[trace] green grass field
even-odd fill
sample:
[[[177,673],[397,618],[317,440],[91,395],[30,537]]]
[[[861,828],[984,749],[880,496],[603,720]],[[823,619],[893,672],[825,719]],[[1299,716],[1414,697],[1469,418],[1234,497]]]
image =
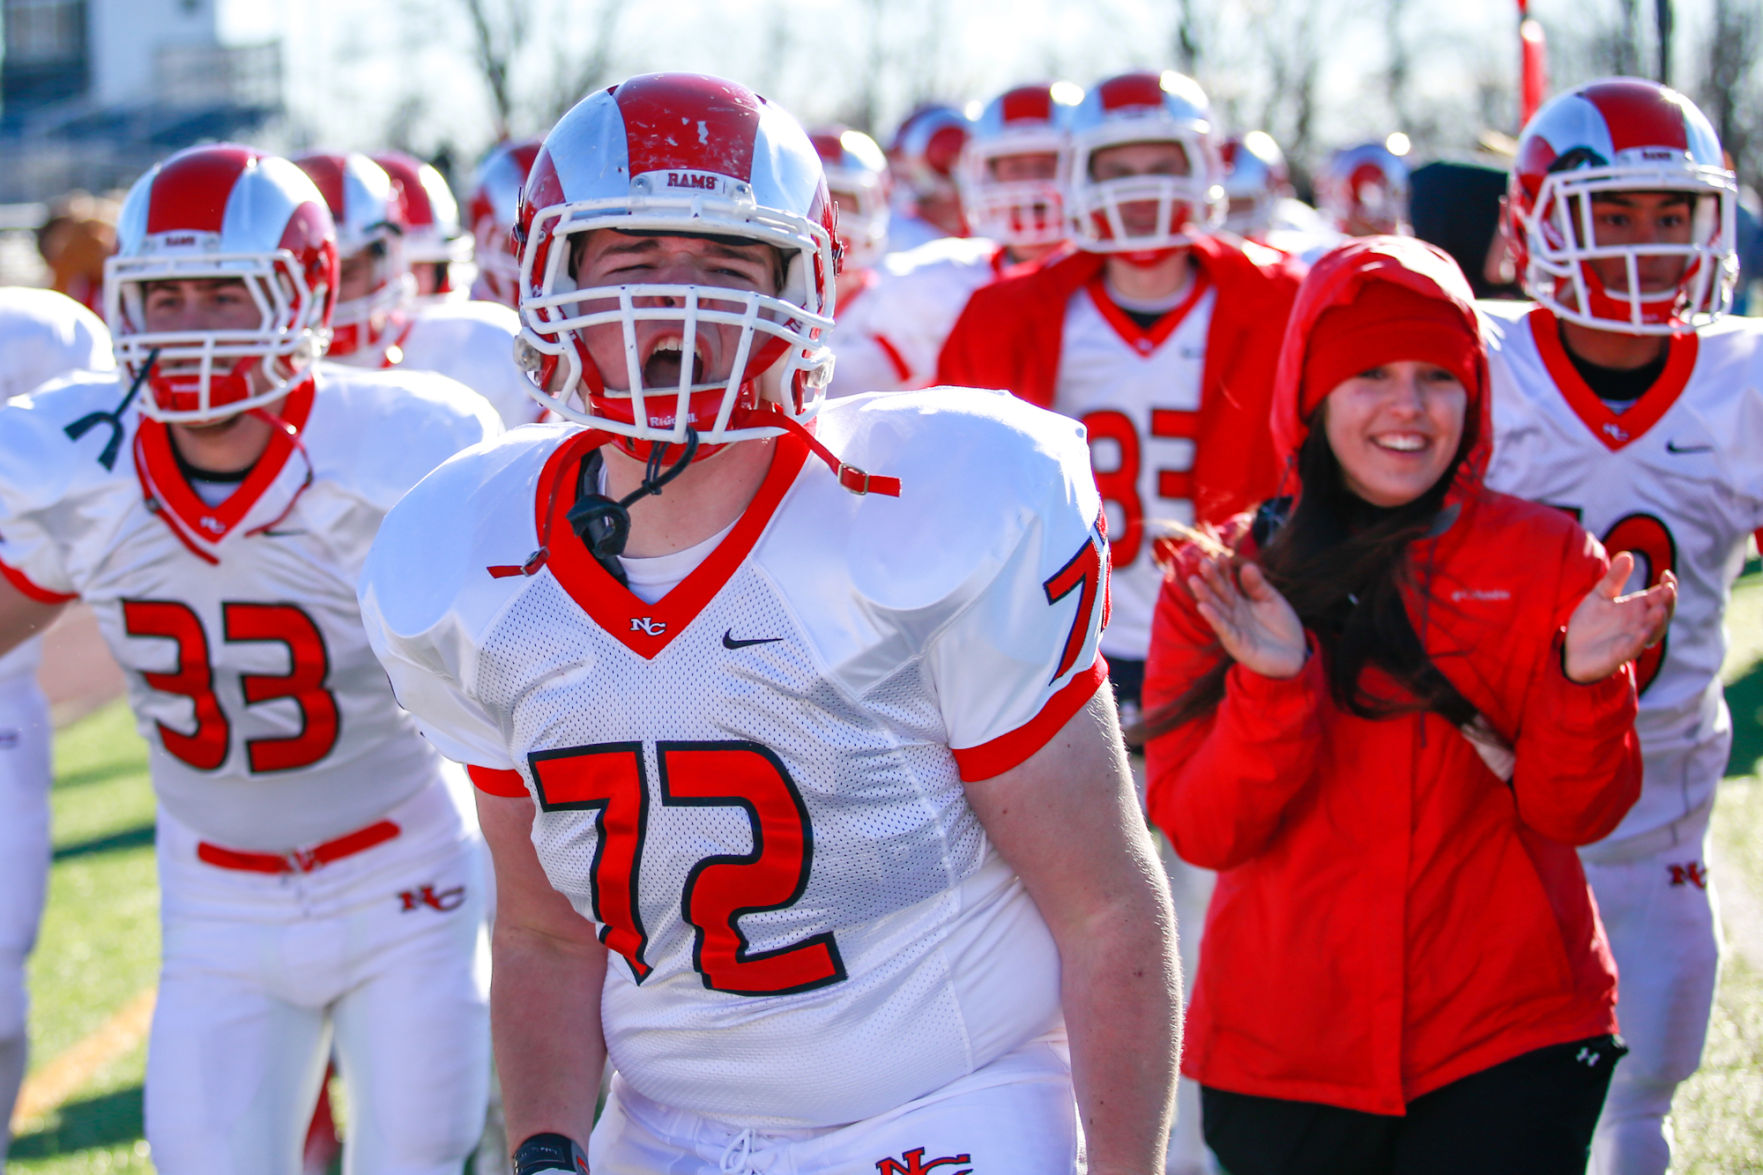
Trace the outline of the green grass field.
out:
[[[27,1086],[61,1091],[53,1106],[21,1123],[6,1171],[66,1175],[153,1170],[142,1135],[141,1095],[145,1056],[140,995],[153,985],[158,951],[157,901],[152,852],[152,801],[146,774],[144,748],[120,702],[62,731],[56,742],[56,780],[53,798],[55,857],[42,937],[32,962],[32,1067]],[[1763,1171],[1763,778],[1763,577],[1754,563],[1737,591],[1729,619],[1735,640],[1726,675],[1737,735],[1732,764],[1715,817],[1717,881],[1726,919],[1728,953],[1702,1071],[1680,1091],[1674,1121],[1679,1147],[1675,1173],[1702,1175]]]

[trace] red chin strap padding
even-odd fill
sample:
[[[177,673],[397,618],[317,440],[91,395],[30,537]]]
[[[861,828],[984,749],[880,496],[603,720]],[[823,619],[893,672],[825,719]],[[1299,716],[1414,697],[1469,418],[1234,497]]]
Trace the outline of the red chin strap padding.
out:
[[[843,462],[807,428],[773,406],[753,414],[753,423],[777,426],[802,440],[834,473],[840,486],[857,495],[876,494],[898,498],[901,491],[901,481],[896,477],[871,474],[859,468]]]

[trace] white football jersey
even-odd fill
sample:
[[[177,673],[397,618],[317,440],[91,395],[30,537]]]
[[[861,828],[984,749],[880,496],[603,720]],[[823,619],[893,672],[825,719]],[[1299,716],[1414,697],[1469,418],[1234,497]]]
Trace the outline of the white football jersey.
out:
[[[102,320],[78,302],[53,290],[19,287],[0,287],[0,351],[6,358],[0,366],[0,405],[49,381],[77,371],[104,371],[114,369],[109,334]],[[41,638],[34,638],[0,657],[0,682],[34,673],[41,657]]]
[[[942,237],[909,251],[888,254],[874,270],[876,280],[838,308],[832,343],[836,360],[828,395],[836,397],[863,392],[923,387],[933,382],[942,345],[975,290],[996,280],[1003,270],[1003,249],[987,239]]]
[[[1163,578],[1151,541],[1158,523],[1193,523],[1192,482],[1207,337],[1216,301],[1216,288],[1202,276],[1196,281],[1183,310],[1166,315],[1150,332],[1143,330],[1110,300],[1099,277],[1075,293],[1068,304],[1053,408],[1085,425],[1107,517],[1113,561],[1113,613],[1102,647],[1108,657],[1143,661],[1149,646],[1152,616]]]
[[[1719,675],[1726,649],[1723,615],[1751,533],[1763,524],[1763,323],[1731,317],[1694,335],[1673,340],[1664,371],[1651,390],[1622,412],[1613,411],[1586,386],[1563,348],[1553,316],[1528,304],[1486,303],[1483,307],[1491,360],[1495,448],[1487,483],[1498,490],[1569,510],[1613,554],[1627,549],[1637,560],[1634,588],[1651,585],[1669,568],[1679,579],[1678,605],[1666,639],[1637,660],[1644,772],[1642,797],[1606,844],[1612,847],[1682,825],[1687,836],[1698,840],[1726,762],[1732,734]]]
[[[1099,504],[1079,428],[1005,394],[941,388],[839,400],[818,416],[818,436],[846,461],[902,480],[900,497],[851,495],[798,441],[784,438],[756,499],[708,559],[656,604],[643,603],[597,565],[565,522],[582,458],[601,437],[569,426],[538,426],[460,455],[423,482],[389,516],[362,576],[363,617],[400,698],[448,755],[489,768],[517,768],[538,807],[533,842],[548,876],[613,950],[602,1011],[612,1062],[646,1098],[755,1126],[821,1127],[873,1117],[965,1074],[1059,1024],[1058,954],[1034,904],[991,846],[965,799],[962,779],[994,776],[1027,758],[1094,694],[1106,673],[1096,648],[1106,605],[1106,547],[1096,524]]]
[[[328,367],[291,395],[281,413],[300,439],[277,432],[249,478],[211,509],[185,481],[163,425],[127,411],[111,468],[99,460],[112,429],[103,424],[74,440],[66,428],[89,414],[115,411],[123,394],[116,375],[76,377],[0,410],[0,561],[45,594],[85,600],[126,677],[138,726],[151,747],[151,776],[161,804],[200,835],[225,848],[280,853],[322,842],[362,827],[436,778],[438,759],[397,704],[363,634],[354,593],[359,570],[385,512],[418,479],[454,452],[500,430],[486,404],[462,387],[431,373],[357,373]]]
[[[545,411],[528,390],[531,382],[514,361],[514,344],[520,328],[517,312],[499,303],[465,300],[448,300],[419,305],[407,311],[408,321],[383,352],[364,350],[332,362],[350,367],[376,369],[387,367],[442,374],[473,390],[487,400],[508,429],[536,421]]]

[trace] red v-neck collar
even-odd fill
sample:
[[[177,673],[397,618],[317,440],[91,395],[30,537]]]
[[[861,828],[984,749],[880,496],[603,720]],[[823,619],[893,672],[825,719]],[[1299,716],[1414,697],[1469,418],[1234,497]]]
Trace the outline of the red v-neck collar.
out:
[[[1191,288],[1181,303],[1166,313],[1148,330],[1143,328],[1114,302],[1107,292],[1103,271],[1098,272],[1087,284],[1089,294],[1098,311],[1125,343],[1141,356],[1148,356],[1158,349],[1179,327],[1208,288],[1209,282],[1204,268],[1196,264],[1192,267],[1194,276]]]
[[[279,428],[273,430],[267,447],[240,485],[218,505],[210,508],[188,483],[178,463],[166,423],[144,417],[136,434],[143,493],[150,500],[156,500],[187,532],[201,537],[206,544],[218,544],[242,521],[281,474],[296,446],[296,438]],[[309,377],[287,396],[280,416],[298,435],[307,423],[314,396],[314,383]]]
[[[1676,402],[1694,371],[1700,341],[1694,333],[1670,338],[1665,366],[1653,385],[1624,412],[1615,412],[1586,384],[1561,341],[1558,321],[1548,309],[1538,306],[1527,316],[1532,337],[1548,373],[1571,408],[1591,432],[1612,451],[1619,450],[1644,435]]]
[[[539,538],[546,549],[546,563],[561,586],[599,626],[644,659],[653,659],[693,622],[749,555],[809,456],[808,446],[792,436],[779,436],[771,466],[752,502],[709,556],[660,600],[650,605],[617,582],[573,535],[566,515],[576,499],[582,461],[595,448],[610,438],[602,432],[585,432],[566,441],[549,458],[539,478],[535,498],[535,515]]]

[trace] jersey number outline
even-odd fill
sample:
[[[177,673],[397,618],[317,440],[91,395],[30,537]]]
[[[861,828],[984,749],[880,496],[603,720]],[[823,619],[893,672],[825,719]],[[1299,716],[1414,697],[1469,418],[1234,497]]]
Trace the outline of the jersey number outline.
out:
[[[682,886],[681,918],[694,929],[693,964],[707,990],[759,997],[805,992],[843,981],[847,973],[831,931],[776,949],[754,952],[739,926],[740,916],[788,908],[803,897],[812,867],[813,839],[807,808],[785,765],[769,748],[747,741],[656,742],[662,807],[737,807],[747,815],[755,847],[749,853],[711,855],[695,863]],[[602,943],[625,958],[638,985],[654,970],[644,956],[649,940],[638,905],[643,850],[649,830],[650,798],[642,743],[624,742],[533,752],[528,759],[541,810],[594,811],[597,842],[590,867],[591,903]]]
[[[1089,621],[1094,613],[1096,595],[1100,590],[1104,599],[1101,626],[1106,629],[1108,617],[1107,598],[1111,551],[1105,541],[1099,542],[1095,536],[1086,536],[1085,542],[1063,567],[1042,584],[1049,605],[1055,604],[1081,585],[1075,616],[1057,667],[1049,681],[1050,686],[1071,669],[1087,638]],[[1099,530],[1106,526],[1103,520],[1098,525]]]
[[[341,712],[327,684],[330,671],[328,650],[316,621],[296,604],[222,603],[222,637],[227,644],[273,642],[284,644],[290,653],[288,674],[240,674],[240,684],[247,706],[284,699],[294,700],[303,723],[296,735],[246,739],[245,750],[249,771],[258,775],[308,768],[328,756],[340,737]],[[208,638],[194,609],[179,601],[125,600],[122,605],[123,626],[128,636],[171,639],[177,648],[177,668],[172,672],[142,672],[143,679],[153,689],[192,700],[196,727],[187,734],[155,722],[166,752],[197,771],[212,772],[224,765],[231,742],[231,724],[214,690],[214,674]]]
[[[1657,586],[1667,569],[1675,572],[1677,559],[1675,539],[1666,523],[1654,514],[1635,512],[1618,519],[1602,537],[1601,542],[1610,556],[1626,551],[1644,563],[1646,589]],[[1634,660],[1636,677],[1637,695],[1645,693],[1661,671],[1669,642],[1669,628],[1656,645],[1642,651]],[[1580,507],[1560,506],[1578,521],[1584,515]]]
[[[1111,540],[1113,563],[1122,568],[1133,565],[1143,541],[1145,505],[1138,486],[1143,458],[1139,434],[1131,417],[1117,410],[1107,409],[1089,413],[1081,418],[1091,445],[1093,478],[1104,501],[1115,503],[1121,510],[1125,521],[1119,538]],[[1152,408],[1149,435],[1155,439],[1194,439],[1198,434],[1199,414],[1192,411]],[[1157,468],[1156,496],[1162,500],[1191,502],[1193,495],[1192,457],[1189,469]],[[1094,447],[1097,440],[1112,440],[1118,448],[1119,460],[1114,468],[1106,470],[1095,467]]]

